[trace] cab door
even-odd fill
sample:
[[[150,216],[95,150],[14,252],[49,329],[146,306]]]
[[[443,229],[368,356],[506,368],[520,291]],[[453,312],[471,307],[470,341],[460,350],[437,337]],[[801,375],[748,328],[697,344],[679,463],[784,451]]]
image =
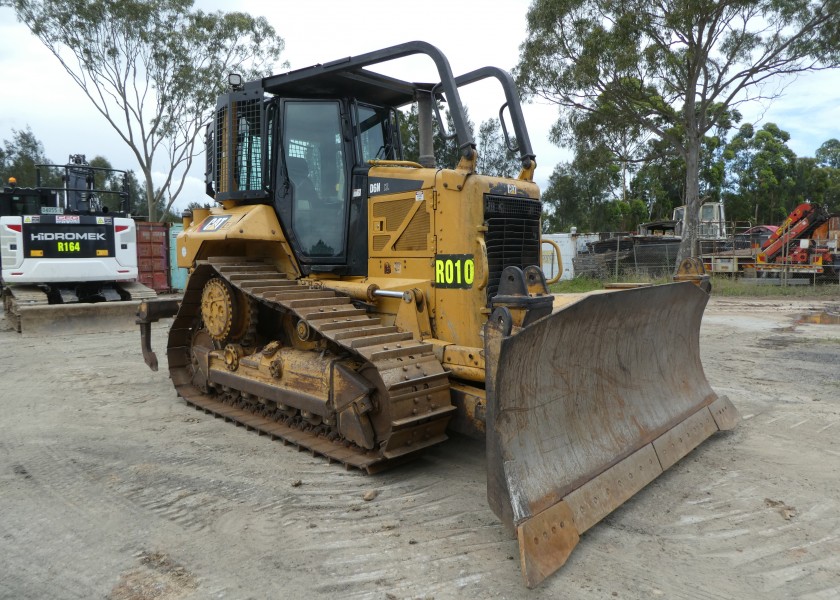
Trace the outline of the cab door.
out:
[[[287,100],[282,103],[280,124],[279,181],[284,182],[278,207],[289,238],[305,273],[316,272],[344,272],[347,260],[349,190],[347,183],[352,151],[352,147],[347,141],[345,121],[342,114],[342,102],[335,100]]]

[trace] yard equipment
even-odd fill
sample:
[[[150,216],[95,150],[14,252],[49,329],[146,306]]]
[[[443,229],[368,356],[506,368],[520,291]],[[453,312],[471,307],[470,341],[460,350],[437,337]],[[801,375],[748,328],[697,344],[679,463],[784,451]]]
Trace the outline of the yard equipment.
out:
[[[808,203],[802,203],[796,207],[762,245],[756,259],[756,272],[761,275],[781,274],[800,275],[818,277],[830,276],[835,279],[840,271],[840,252],[837,247],[840,236],[840,215],[831,215],[824,206]]]
[[[6,187],[0,195],[0,247],[2,251],[2,293],[6,317],[18,331],[46,329],[53,333],[96,331],[110,323],[125,323],[128,317],[135,313],[138,300],[156,297],[154,291],[135,281],[138,275],[135,223],[128,215],[128,194],[123,171],[92,167],[82,155],[71,155],[67,165],[37,165],[37,186],[30,188]],[[60,168],[63,172],[63,187],[41,186],[41,169]],[[97,177],[103,179],[123,177],[123,186],[116,189],[96,188]],[[118,205],[115,210],[109,210],[108,201]]]
[[[168,371],[178,393],[187,403],[354,468],[372,472],[397,464],[446,439],[447,429],[487,436],[488,503],[518,539],[526,584],[533,587],[561,566],[584,532],[713,433],[734,426],[738,414],[727,398],[717,396],[704,377],[699,355],[699,325],[709,294],[692,282],[589,294],[551,295],[539,267],[541,202],[533,176],[536,165],[516,89],[508,73],[490,66],[454,78],[447,60],[433,45],[413,42],[245,83],[231,76],[232,91],[220,97],[207,136],[207,190],[220,206],[192,211],[177,242],[179,266],[192,269],[182,301],[144,301],[138,314],[144,359],[156,371],[157,358],[150,346],[151,322],[173,315],[167,346]],[[496,79],[504,92],[505,141],[522,159],[518,178],[481,175],[459,88],[486,78]],[[441,81],[429,84],[413,83],[374,72],[367,67],[413,54],[425,54],[433,60]],[[435,109],[444,98],[451,116],[460,161],[451,169],[434,165],[432,129]],[[420,161],[404,161],[398,107],[418,102]],[[703,284],[703,276],[687,268],[685,278]]]

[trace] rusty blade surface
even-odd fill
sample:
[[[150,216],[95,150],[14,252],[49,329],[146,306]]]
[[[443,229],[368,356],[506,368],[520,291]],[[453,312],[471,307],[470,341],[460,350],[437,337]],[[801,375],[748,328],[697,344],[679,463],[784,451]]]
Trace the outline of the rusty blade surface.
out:
[[[520,543],[530,539],[531,549],[521,547],[523,572],[530,587],[561,566],[571,551],[569,534],[565,534],[564,550],[551,555],[532,556],[553,545],[533,543],[536,536],[524,534],[557,510],[571,514],[574,533],[583,533],[719,428],[708,407],[713,404],[737,420],[735,408],[714,393],[704,375],[699,355],[699,328],[708,295],[692,283],[682,283],[590,295],[511,335],[510,326],[494,313],[486,331],[488,371],[487,442],[489,503],[501,520],[518,532]]]

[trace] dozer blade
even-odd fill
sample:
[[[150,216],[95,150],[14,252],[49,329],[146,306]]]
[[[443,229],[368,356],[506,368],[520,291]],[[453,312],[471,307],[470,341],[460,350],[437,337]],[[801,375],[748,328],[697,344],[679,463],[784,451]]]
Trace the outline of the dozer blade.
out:
[[[135,325],[135,317],[140,301],[116,301],[111,302],[60,304],[19,307],[15,316],[18,320],[18,330],[25,335],[65,335],[98,333],[132,329]]]
[[[521,566],[527,587],[533,587],[564,564],[582,534],[718,430],[732,429],[740,418],[727,397],[717,397],[705,377],[699,354],[699,329],[708,294],[691,283],[672,284],[588,295],[521,329],[513,327],[511,314],[505,307],[494,310],[485,331],[487,370],[487,440],[488,502],[501,520],[515,531],[519,541]]]

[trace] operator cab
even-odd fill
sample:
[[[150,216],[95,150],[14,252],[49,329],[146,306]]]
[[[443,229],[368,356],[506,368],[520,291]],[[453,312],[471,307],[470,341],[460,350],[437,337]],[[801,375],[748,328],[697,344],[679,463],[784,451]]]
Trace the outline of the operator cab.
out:
[[[239,203],[273,203],[285,233],[305,274],[313,272],[331,272],[344,275],[364,275],[367,267],[367,238],[351,232],[367,230],[367,177],[370,160],[398,160],[402,158],[397,110],[383,103],[389,99],[369,94],[363,98],[354,97],[343,86],[327,85],[322,89],[307,90],[312,97],[282,97],[284,91],[268,85],[265,80],[252,83],[220,98],[215,125],[208,130],[208,193],[218,201],[235,200]],[[235,131],[233,181],[229,182],[224,149],[227,130]],[[268,89],[276,90],[279,95],[263,100]],[[399,94],[400,100],[411,101],[411,94]]]
[[[57,195],[54,191],[41,188],[28,188],[6,187],[0,194],[0,217],[9,216],[40,215],[45,207],[51,208],[59,206]]]

